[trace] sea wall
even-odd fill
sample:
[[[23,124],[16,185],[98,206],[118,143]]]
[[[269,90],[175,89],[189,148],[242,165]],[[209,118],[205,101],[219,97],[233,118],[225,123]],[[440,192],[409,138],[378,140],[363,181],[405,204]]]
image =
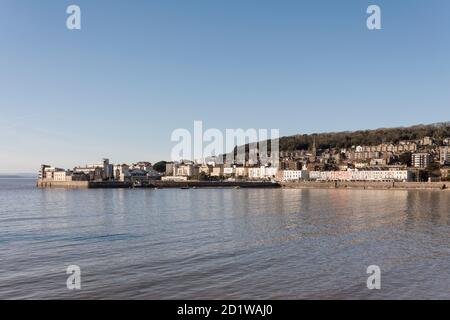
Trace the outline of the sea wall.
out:
[[[131,183],[108,181],[103,182],[81,181],[55,181],[46,179],[44,180],[37,180],[37,187],[42,188],[63,188],[72,189],[103,188],[129,188],[132,186]]]
[[[40,188],[65,188],[72,189],[89,188],[89,182],[87,181],[57,181],[49,180],[45,179],[47,180],[38,180],[37,183],[37,187]]]
[[[334,188],[343,189],[410,189],[433,190],[450,190],[450,182],[373,182],[365,181],[367,182],[347,181],[300,181],[296,182],[285,182],[281,183],[283,188],[313,188],[336,189]]]
[[[337,189],[381,189],[385,190],[390,189],[407,189],[430,190],[450,190],[450,182],[367,182],[325,181],[305,181],[276,183],[268,182],[230,182],[226,181],[222,182],[208,181],[164,181],[156,180],[147,185],[141,187],[146,188],[237,188],[277,188],[281,187],[289,189]],[[106,188],[133,188],[132,184],[128,182],[99,182],[77,181],[66,181],[38,180],[37,187],[42,188],[61,188],[74,189],[87,188],[91,189]]]
[[[278,188],[282,186],[278,183],[266,182],[232,182],[226,181],[222,182],[208,181],[155,181],[151,183],[154,187],[161,188],[214,188],[240,187],[241,188]]]
[[[135,186],[141,188],[228,188],[236,187],[245,188],[277,188],[281,187],[279,184],[270,182],[235,182],[195,181],[164,181],[156,180],[141,186]],[[106,188],[132,188],[133,186],[131,182],[111,182],[107,181],[103,182],[72,181],[37,180],[37,187],[42,188],[65,188],[72,189],[87,188],[91,189]]]

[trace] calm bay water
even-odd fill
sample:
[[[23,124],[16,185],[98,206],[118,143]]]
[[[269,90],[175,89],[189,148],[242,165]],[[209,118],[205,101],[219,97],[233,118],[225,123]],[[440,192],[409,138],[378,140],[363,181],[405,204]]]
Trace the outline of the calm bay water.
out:
[[[96,299],[124,298],[129,299],[362,299],[382,298],[405,299],[450,299],[450,192],[426,191],[312,190],[217,189],[173,190],[93,190],[35,189],[33,180],[0,179],[0,299],[75,299],[79,298]],[[66,267],[75,264],[82,268],[82,288],[79,292],[66,289]],[[382,271],[381,290],[368,290],[366,268],[370,265],[379,265]]]

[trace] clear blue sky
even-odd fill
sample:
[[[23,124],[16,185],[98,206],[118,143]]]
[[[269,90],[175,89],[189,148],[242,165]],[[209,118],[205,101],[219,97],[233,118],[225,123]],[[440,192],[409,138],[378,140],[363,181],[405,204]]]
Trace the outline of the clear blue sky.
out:
[[[66,167],[96,161],[105,156],[116,162],[168,159],[173,145],[170,141],[171,132],[177,128],[193,128],[193,120],[202,120],[206,128],[280,128],[281,135],[400,126],[450,120],[450,0],[365,1],[361,0],[324,1],[212,0],[173,1],[55,0],[1,0],[0,9],[0,172],[35,172],[41,162]],[[82,31],[66,30],[66,6],[77,3],[82,9]],[[366,9],[369,4],[378,4],[382,10],[382,31],[369,31],[366,27]]]

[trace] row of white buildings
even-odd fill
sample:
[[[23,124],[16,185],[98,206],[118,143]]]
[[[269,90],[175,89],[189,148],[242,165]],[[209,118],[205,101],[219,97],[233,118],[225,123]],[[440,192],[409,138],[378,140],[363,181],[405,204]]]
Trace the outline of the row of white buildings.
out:
[[[282,171],[281,178],[282,181],[295,181],[302,180],[325,181],[394,181],[407,182],[413,180],[413,172],[409,170],[401,170],[397,169],[393,170],[359,170],[338,171],[318,171],[296,170],[286,170]]]
[[[175,163],[171,163],[166,165],[166,175],[161,179],[166,180],[178,181],[187,180],[193,177],[197,177],[202,174],[209,177],[226,178],[232,178],[256,180],[272,180],[276,179],[279,172],[278,168],[267,166],[255,166],[247,167],[249,166],[226,165],[206,165],[208,164],[199,165],[192,163],[183,163],[179,164]]]
[[[277,167],[263,166],[248,167],[236,166],[227,166],[219,165],[215,166],[188,164],[175,164],[171,167],[167,167],[166,176],[162,177],[163,180],[182,181],[184,180],[195,179],[201,174],[211,177],[218,177],[228,179],[263,180],[290,181],[310,180],[317,181],[413,181],[413,172],[409,170],[401,168],[378,168],[370,170],[349,169],[344,171],[308,171],[304,165],[303,170],[281,170]]]

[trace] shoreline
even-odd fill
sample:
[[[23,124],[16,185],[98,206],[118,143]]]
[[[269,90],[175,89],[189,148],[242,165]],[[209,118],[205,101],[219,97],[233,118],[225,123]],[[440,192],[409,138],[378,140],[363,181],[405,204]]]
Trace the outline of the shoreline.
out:
[[[281,183],[282,188],[287,189],[342,189],[377,190],[425,190],[446,191],[450,191],[450,181],[436,182],[373,182],[367,181],[363,182],[351,181],[299,181],[297,182],[285,182]]]
[[[140,189],[144,188],[163,189],[172,189],[177,188],[181,189],[202,188],[281,188],[281,184],[264,181],[245,181],[233,182],[225,181],[221,182],[211,181],[166,181],[156,180],[140,185],[134,185],[130,182],[106,181],[101,181],[97,182],[93,181],[64,181],[42,180],[38,180],[36,184],[36,188],[55,188],[78,189],[128,189],[133,188]]]
[[[366,181],[309,181],[279,182],[279,183],[263,181],[243,181],[235,182],[225,181],[221,182],[213,181],[164,181],[156,180],[140,186],[133,186],[131,182],[125,182],[105,181],[101,182],[85,181],[64,181],[38,180],[36,184],[37,188],[91,189],[110,189],[115,188],[128,189],[133,188],[140,189],[144,188],[163,189],[177,189],[216,188],[233,188],[237,189],[244,188],[271,188],[294,189],[349,189],[372,190],[423,190],[450,191],[450,182],[446,181],[440,182],[384,182],[378,181],[374,182]]]

